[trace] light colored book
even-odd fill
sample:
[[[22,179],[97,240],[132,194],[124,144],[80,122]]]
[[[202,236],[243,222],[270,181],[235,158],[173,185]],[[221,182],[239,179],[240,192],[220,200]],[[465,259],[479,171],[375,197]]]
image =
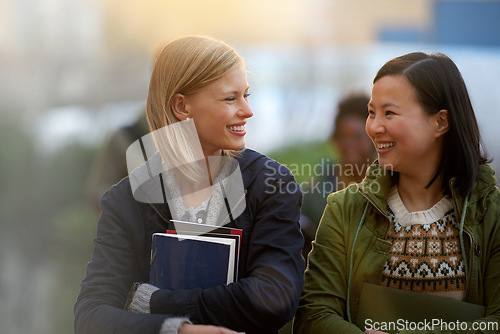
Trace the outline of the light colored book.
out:
[[[403,324],[405,321],[415,323],[437,320],[444,322],[459,322],[472,321],[484,317],[486,308],[485,306],[479,305],[444,297],[428,294],[386,287],[379,285],[365,282],[362,288],[357,316],[355,323],[360,329],[364,330],[368,325],[376,323],[383,324]],[[398,331],[390,331],[384,330],[390,333]]]

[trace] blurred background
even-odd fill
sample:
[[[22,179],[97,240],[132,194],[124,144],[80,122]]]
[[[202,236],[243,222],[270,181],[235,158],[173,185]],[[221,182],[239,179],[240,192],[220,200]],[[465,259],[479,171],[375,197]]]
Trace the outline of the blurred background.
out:
[[[0,333],[71,333],[73,329],[73,305],[90,255],[99,211],[95,201],[103,189],[92,191],[93,177],[104,147],[121,128],[130,126],[143,114],[154,53],[160,46],[173,38],[191,34],[209,35],[227,41],[246,59],[254,114],[247,127],[247,146],[268,154],[285,163],[312,163],[310,146],[324,143],[331,134],[338,101],[351,91],[370,93],[371,83],[378,69],[388,60],[411,51],[442,52],[450,56],[461,70],[469,90],[486,147],[496,169],[500,170],[500,11],[500,1],[378,0],[214,0],[210,1],[194,0],[173,1],[151,0],[0,0],[0,329]],[[114,159],[116,165],[124,163],[124,157]]]

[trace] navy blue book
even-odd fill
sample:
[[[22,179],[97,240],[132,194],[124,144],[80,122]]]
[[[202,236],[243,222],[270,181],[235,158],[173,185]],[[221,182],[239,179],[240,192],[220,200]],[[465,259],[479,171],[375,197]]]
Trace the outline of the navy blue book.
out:
[[[160,288],[173,290],[180,289],[207,288],[213,286],[232,283],[234,279],[237,260],[235,256],[237,250],[235,239],[183,234],[178,234],[162,233],[154,233],[152,241],[150,279],[150,284]]]

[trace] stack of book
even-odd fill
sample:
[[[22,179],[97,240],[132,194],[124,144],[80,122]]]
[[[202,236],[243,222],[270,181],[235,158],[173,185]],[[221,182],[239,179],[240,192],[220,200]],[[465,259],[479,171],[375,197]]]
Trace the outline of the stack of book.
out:
[[[168,289],[172,290],[179,289],[207,288],[213,286],[235,282],[238,276],[237,272],[242,233],[242,229],[206,225],[194,223],[177,221],[170,221],[168,228],[165,233],[153,233],[151,254],[150,283],[162,289]]]

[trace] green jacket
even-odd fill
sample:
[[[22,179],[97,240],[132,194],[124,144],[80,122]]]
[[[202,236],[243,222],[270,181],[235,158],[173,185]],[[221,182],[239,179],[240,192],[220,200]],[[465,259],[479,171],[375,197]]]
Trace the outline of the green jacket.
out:
[[[308,264],[305,274],[305,282],[300,303],[294,322],[294,333],[363,333],[351,322],[355,322],[361,289],[364,282],[380,283],[383,268],[391,248],[391,243],[384,238],[389,227],[389,220],[387,216],[387,198],[391,185],[391,176],[375,162],[369,169],[363,182],[330,195],[313,244],[313,248],[308,257]],[[461,245],[466,267],[466,301],[487,306],[486,317],[480,321],[499,322],[500,318],[500,192],[496,185],[493,168],[481,164],[473,191],[467,199],[457,195],[453,185],[453,179],[450,183],[457,220],[461,223]],[[439,331],[424,331],[418,333],[439,333]]]

